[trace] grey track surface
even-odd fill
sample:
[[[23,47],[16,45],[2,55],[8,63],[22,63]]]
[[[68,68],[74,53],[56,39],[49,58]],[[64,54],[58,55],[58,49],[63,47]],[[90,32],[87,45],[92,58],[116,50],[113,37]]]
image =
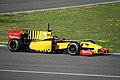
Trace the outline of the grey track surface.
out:
[[[0,13],[5,13],[24,11],[35,10],[44,9],[51,8],[64,7],[69,6],[82,5],[87,4],[98,3],[103,2],[116,1],[120,1],[118,0],[0,0]]]
[[[49,72],[53,72],[70,73],[87,74],[91,74],[108,75],[113,75],[120,76],[120,56],[111,55],[95,56],[91,57],[79,56],[71,56],[67,54],[46,54],[36,53],[18,52],[14,52],[14,53],[9,51],[6,47],[0,47],[0,70],[16,70],[31,71],[36,71]],[[80,76],[70,75],[65,75],[47,74],[38,74],[28,73],[6,72],[2,72],[0,71],[0,80],[120,80],[120,78],[114,78],[96,77]]]

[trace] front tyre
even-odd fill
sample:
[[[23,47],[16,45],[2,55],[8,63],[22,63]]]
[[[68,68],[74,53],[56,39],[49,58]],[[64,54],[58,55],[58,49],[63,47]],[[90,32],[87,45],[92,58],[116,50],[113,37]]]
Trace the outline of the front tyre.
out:
[[[72,42],[68,45],[67,50],[70,55],[78,55],[80,52],[80,45],[76,42]]]
[[[8,49],[13,52],[16,52],[21,50],[22,48],[22,44],[21,40],[14,39],[8,42]]]

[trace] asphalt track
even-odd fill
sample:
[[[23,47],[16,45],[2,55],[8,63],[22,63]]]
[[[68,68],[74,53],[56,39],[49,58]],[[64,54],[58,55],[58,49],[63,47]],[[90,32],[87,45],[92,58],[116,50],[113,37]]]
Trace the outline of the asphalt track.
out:
[[[70,6],[83,5],[88,4],[99,3],[103,2],[116,1],[120,1],[118,0],[0,0],[0,13],[7,13],[18,12],[23,11],[38,10],[43,9],[54,8],[63,7]]]
[[[116,55],[105,55],[89,57],[81,56],[71,56],[68,54],[56,54],[38,53],[19,52],[11,52],[4,46],[0,46],[0,80],[120,80],[120,56]]]

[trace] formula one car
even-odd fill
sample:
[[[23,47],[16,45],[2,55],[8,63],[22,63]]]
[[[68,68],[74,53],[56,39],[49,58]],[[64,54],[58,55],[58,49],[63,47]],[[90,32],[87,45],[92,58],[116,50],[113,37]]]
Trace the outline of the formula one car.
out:
[[[29,30],[12,30],[8,32],[8,49],[13,52],[24,51],[30,51],[47,52],[66,52],[70,54],[71,55],[84,55],[88,56],[98,54],[102,54],[106,52],[110,52],[110,49],[108,48],[104,48],[101,46],[95,43],[94,41],[90,40],[81,41],[79,40],[71,40],[67,38],[65,39],[58,38],[57,36],[52,36],[52,29],[51,31],[48,25],[48,30],[46,31]]]

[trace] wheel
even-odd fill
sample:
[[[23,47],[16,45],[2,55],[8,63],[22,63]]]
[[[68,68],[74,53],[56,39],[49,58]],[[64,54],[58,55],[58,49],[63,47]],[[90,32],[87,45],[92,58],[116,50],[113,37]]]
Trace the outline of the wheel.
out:
[[[67,50],[70,55],[78,55],[80,52],[80,45],[76,42],[72,42],[68,45]]]
[[[86,40],[86,42],[90,42],[94,44],[97,44],[92,40]]]
[[[22,48],[22,44],[21,40],[14,39],[8,42],[8,49],[13,52],[16,52],[21,50]]]

